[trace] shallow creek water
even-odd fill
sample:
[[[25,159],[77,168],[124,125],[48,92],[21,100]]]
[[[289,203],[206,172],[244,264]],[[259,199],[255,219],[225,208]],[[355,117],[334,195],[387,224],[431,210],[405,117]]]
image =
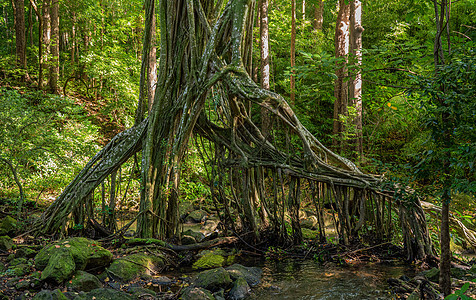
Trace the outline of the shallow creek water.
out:
[[[397,278],[404,274],[411,275],[411,271],[404,266],[381,264],[364,264],[342,267],[338,266],[324,267],[311,260],[303,261],[288,260],[286,261],[269,261],[253,264],[263,268],[263,276],[262,281],[257,287],[253,288],[251,299],[257,299],[261,300],[272,299],[300,299],[304,300],[319,299],[341,299],[345,300],[360,299],[394,299],[395,296],[388,291],[388,287],[386,280],[391,277]]]

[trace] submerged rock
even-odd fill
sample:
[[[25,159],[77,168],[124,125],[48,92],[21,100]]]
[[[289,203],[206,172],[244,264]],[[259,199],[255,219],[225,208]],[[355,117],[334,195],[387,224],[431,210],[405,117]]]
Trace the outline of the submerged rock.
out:
[[[245,279],[249,286],[254,286],[260,283],[262,273],[262,269],[261,269],[257,267],[246,267],[240,264],[234,264],[234,265],[227,267],[226,270],[230,276],[231,280],[238,280],[241,276]]]
[[[232,300],[240,300],[244,299],[249,295],[251,290],[250,287],[244,277],[239,277],[234,283],[232,288],[229,293],[229,298]]]
[[[115,260],[107,270],[107,273],[114,279],[122,282],[126,282],[131,281],[138,278],[142,278],[147,279],[151,278],[151,273],[158,272],[165,264],[163,259],[159,257],[155,256],[149,256],[141,254],[135,254]]]

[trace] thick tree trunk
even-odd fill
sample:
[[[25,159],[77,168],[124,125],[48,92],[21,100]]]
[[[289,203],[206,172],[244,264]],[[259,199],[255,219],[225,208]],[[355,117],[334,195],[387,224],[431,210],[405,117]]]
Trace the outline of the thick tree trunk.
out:
[[[50,7],[51,29],[51,44],[50,42],[51,59],[49,65],[49,89],[51,93],[58,93],[59,69],[59,45],[60,41],[59,30],[59,0],[53,0]]]
[[[323,11],[324,7],[323,0],[317,0],[317,4],[314,4],[314,11],[313,26],[314,30],[322,30],[323,20]]]
[[[157,82],[156,48],[156,25],[155,8],[156,0],[147,0],[145,3],[145,16],[146,14],[145,27],[143,41],[143,46],[142,61],[140,83],[139,103],[136,112],[136,118],[135,123],[138,124],[143,120],[146,111],[150,112],[155,94],[155,89]]]
[[[15,32],[16,54],[16,59],[17,65],[22,71],[21,77],[23,82],[27,77],[27,71],[26,48],[26,40],[25,17],[25,11],[24,0],[15,0],[14,4],[15,20]]]
[[[348,82],[347,78],[348,74],[347,63],[347,58],[349,51],[349,36],[350,32],[349,30],[350,4],[346,4],[346,0],[339,0],[339,11],[336,24],[335,39],[335,57],[343,59],[338,64],[336,71],[336,77],[334,89],[335,102],[334,105],[334,114],[333,133],[334,137],[333,142],[334,146],[342,150],[344,146],[344,136],[342,133],[345,131],[344,124],[341,120],[341,117],[347,117],[348,95]]]
[[[152,107],[157,81],[157,66],[156,49],[157,49],[156,45],[157,41],[156,34],[156,19],[155,4],[154,7],[151,18],[152,18],[151,23],[151,27],[150,31],[151,39],[150,51],[148,59],[149,64],[148,71],[148,88],[149,86],[148,95],[148,111],[150,111]]]
[[[292,16],[291,21],[291,46],[290,50],[291,56],[291,68],[295,68],[295,52],[296,30],[296,0],[291,0],[291,6],[292,4],[291,12]],[[290,81],[291,88],[291,92],[290,101],[291,105],[295,105],[295,76],[291,75],[291,83]],[[294,70],[292,70],[292,74],[294,73]]]
[[[354,121],[355,131],[354,148],[359,157],[361,157],[363,153],[363,135],[362,128],[363,130],[362,117],[362,74],[360,69],[362,64],[362,33],[364,29],[362,26],[362,6],[360,0],[352,0],[351,3],[350,29],[351,47],[352,54],[355,61],[356,68],[354,68],[355,75],[352,77],[352,81],[350,87],[350,98],[355,111],[355,116]]]
[[[269,41],[268,18],[268,0],[260,0],[259,6],[260,24],[260,50],[261,62],[260,73],[261,87],[268,90],[270,89],[270,60]],[[271,120],[270,115],[267,109],[261,108],[262,125],[261,126],[262,132],[265,137],[269,139],[270,130],[271,126]]]
[[[41,32],[42,32],[40,52],[40,57],[41,63],[40,63],[38,84],[39,90],[43,89],[44,82],[43,78],[46,71],[44,70],[48,70],[48,59],[50,51],[51,28],[51,24],[50,11],[51,0],[43,0],[42,9],[41,7],[42,15],[42,28]]]

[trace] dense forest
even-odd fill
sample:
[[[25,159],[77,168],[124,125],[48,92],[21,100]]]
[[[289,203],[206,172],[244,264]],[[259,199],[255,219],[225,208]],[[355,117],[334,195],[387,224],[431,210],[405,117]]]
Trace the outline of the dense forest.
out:
[[[274,0],[147,0],[141,1],[91,0],[0,0],[0,158],[0,260],[1,291],[4,299],[259,299],[270,293],[265,283],[275,280],[264,260],[250,264],[250,257],[275,261],[310,261],[324,270],[336,271],[372,262],[413,263],[411,277],[387,278],[378,290],[388,293],[378,299],[469,299],[476,296],[476,198],[476,1]],[[278,298],[293,295],[283,290],[271,292]],[[378,297],[366,291],[355,299]],[[347,297],[343,288],[333,297]],[[188,279],[178,276],[193,268]],[[301,296],[318,295],[310,290]]]

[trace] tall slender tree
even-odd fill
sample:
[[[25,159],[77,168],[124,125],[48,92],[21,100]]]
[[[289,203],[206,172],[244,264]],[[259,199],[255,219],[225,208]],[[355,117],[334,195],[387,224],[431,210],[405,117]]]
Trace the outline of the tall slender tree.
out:
[[[147,0],[145,3],[145,13],[146,17],[145,21],[143,41],[143,50],[142,57],[143,55],[141,70],[140,85],[138,109],[136,111],[136,118],[135,123],[138,124],[143,120],[146,111],[150,111],[152,107],[157,81],[156,46],[156,12],[155,8],[156,4],[156,0]]]
[[[355,65],[354,72],[350,86],[350,97],[352,105],[355,110],[354,127],[355,125],[355,136],[354,147],[357,154],[361,157],[363,152],[362,111],[363,107],[362,102],[362,75],[361,71],[362,59],[362,33],[364,29],[362,26],[362,6],[360,0],[352,0],[350,4],[351,5],[350,12],[350,39],[351,53],[355,61]]]
[[[323,0],[317,0],[317,3],[313,4],[314,8],[313,27],[314,30],[322,30],[323,21],[323,17],[324,5]]]
[[[268,15],[268,0],[260,0],[259,5],[260,27],[260,55],[261,59],[260,70],[260,77],[261,87],[268,90],[270,89],[270,59],[269,38]],[[269,113],[267,109],[261,107],[262,127],[263,136],[267,137],[269,136],[271,121]]]
[[[50,49],[51,57],[49,65],[49,89],[51,93],[58,93],[59,69],[59,45],[60,41],[59,22],[59,0],[52,0],[50,8],[51,30],[51,34]]]
[[[451,159],[450,144],[451,143],[450,114],[451,110],[445,100],[443,95],[438,98],[439,105],[444,109],[441,113],[441,120],[443,131],[438,136],[437,143],[445,148],[446,152],[441,166],[443,174],[447,177],[443,181],[441,197],[442,202],[440,236],[440,244],[441,250],[439,284],[440,288],[445,296],[451,294],[451,257],[450,240],[449,213],[451,198],[451,180],[449,177],[451,173],[450,166]],[[435,73],[440,67],[445,64],[445,58],[442,40],[442,35],[444,34],[445,26],[449,26],[450,9],[451,5],[451,0],[443,0],[439,1],[435,0],[433,2],[434,6],[436,31],[434,42],[434,57]],[[441,85],[440,89],[443,94],[447,93],[446,86]],[[447,35],[448,40],[451,38]]]
[[[27,77],[27,68],[26,45],[26,40],[25,17],[25,11],[24,0],[16,0],[12,2],[14,8],[15,20],[15,32],[16,54],[16,59],[17,65],[22,71],[22,75],[21,77],[24,81]]]
[[[345,129],[341,118],[347,116],[348,112],[348,82],[347,78],[348,74],[348,70],[347,66],[349,50],[350,20],[350,4],[345,0],[339,0],[339,10],[336,23],[335,38],[335,57],[341,59],[338,63],[335,73],[336,77],[334,85],[334,97],[335,97],[333,118],[334,116],[333,127],[333,133],[334,137],[333,142],[334,146],[343,148],[343,133]]]
[[[295,68],[295,54],[296,32],[296,0],[291,0],[291,16],[292,14],[291,21],[291,45],[290,49],[291,63],[291,68]],[[295,105],[295,81],[294,70],[292,70],[291,75],[291,79],[290,83],[291,89],[291,94],[290,99],[291,105]]]
[[[42,31],[41,46],[41,51],[39,52],[40,58],[39,76],[38,81],[38,85],[39,89],[42,89],[44,84],[43,79],[44,74],[46,74],[46,70],[48,70],[48,60],[50,51],[51,29],[51,23],[50,12],[51,0],[43,0],[41,8]]]

